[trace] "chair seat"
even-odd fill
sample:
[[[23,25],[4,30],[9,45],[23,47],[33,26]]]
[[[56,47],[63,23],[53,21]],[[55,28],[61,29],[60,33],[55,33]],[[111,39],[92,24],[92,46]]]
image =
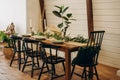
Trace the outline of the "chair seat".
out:
[[[51,64],[56,64],[60,62],[64,62],[66,60],[62,57],[50,56],[47,57],[48,61],[47,59],[46,63]],[[52,57],[52,62],[51,60]],[[57,60],[57,61],[56,62],[56,60]]]
[[[26,53],[27,56],[32,57],[40,57],[40,53],[35,51],[31,52]]]
[[[78,65],[84,67],[90,67],[96,65],[98,64],[95,64],[93,60],[91,59],[92,60],[88,60],[85,58],[80,58],[78,59],[77,57],[73,59],[72,64]]]
[[[62,48],[60,46],[56,46],[54,45],[41,43],[40,46],[40,50],[41,58],[43,62],[41,70],[39,75],[38,80],[41,80],[40,77],[41,79],[41,75],[45,72],[43,72],[43,69],[45,66],[46,63],[47,71],[48,72],[52,73],[51,74],[51,80],[56,79],[54,78],[58,78],[64,76],[64,74],[60,75],[56,75],[56,70],[55,65],[61,63],[62,63],[64,72],[65,72],[65,64],[64,66],[65,59],[62,57],[58,56],[58,52],[59,48]],[[48,64],[51,65],[50,68],[51,66],[50,70]]]

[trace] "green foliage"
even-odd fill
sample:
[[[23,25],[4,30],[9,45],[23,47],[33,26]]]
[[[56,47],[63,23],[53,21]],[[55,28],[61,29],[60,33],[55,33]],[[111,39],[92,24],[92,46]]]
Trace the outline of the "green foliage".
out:
[[[72,38],[69,36],[65,36],[64,39],[66,41],[70,41],[82,43],[85,43],[89,40],[87,39],[86,39],[82,36],[78,35],[78,36]]]
[[[61,36],[56,33],[55,33],[52,35],[50,36],[58,40],[62,40],[63,39],[62,36]]]
[[[8,46],[6,47],[10,47],[11,43],[11,41],[9,37],[7,37],[7,35],[2,31],[0,31],[0,42],[7,42]]]
[[[48,38],[49,38],[53,35],[52,34],[51,35],[48,31],[46,34],[45,32],[45,36]]]
[[[69,26],[70,28],[71,21],[76,19],[71,18],[73,17],[72,14],[73,13],[67,13],[65,12],[69,9],[68,5],[67,7],[63,6],[56,6],[54,7],[58,8],[58,10],[54,10],[53,13],[54,15],[62,19],[61,21],[63,21],[57,25],[60,29],[61,28],[62,33],[63,31],[63,36],[65,37],[67,29],[68,29]],[[66,14],[65,15],[65,13],[66,13]]]
[[[82,36],[78,35],[77,37],[73,37],[72,40],[72,41],[76,42],[85,43],[89,40],[87,39],[86,39]]]
[[[65,40],[66,42],[69,41],[77,42],[81,43],[85,43],[89,40],[87,38],[86,40],[83,36],[79,35],[75,36],[77,37],[73,37],[67,36],[63,37],[60,35],[54,32],[54,34],[50,34],[49,32],[46,33],[40,32],[39,31],[37,35],[42,36],[46,36],[48,38],[54,38],[58,40]]]
[[[43,36],[46,35],[42,32],[39,32],[38,30],[37,35],[41,36],[39,35]]]
[[[65,36],[64,39],[67,43],[67,41],[72,41],[72,38],[69,36]]]
[[[6,34],[2,31],[0,31],[0,42],[8,42],[9,40]]]

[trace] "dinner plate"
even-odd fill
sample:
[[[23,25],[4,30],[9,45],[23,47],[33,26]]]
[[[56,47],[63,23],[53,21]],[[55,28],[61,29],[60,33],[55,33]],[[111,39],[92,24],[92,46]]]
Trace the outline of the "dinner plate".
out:
[[[56,41],[52,41],[52,43],[59,44],[63,44],[65,42],[61,40],[54,40]]]

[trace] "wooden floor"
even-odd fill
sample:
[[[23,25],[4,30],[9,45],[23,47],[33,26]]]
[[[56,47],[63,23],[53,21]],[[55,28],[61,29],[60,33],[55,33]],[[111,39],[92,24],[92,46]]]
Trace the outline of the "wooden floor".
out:
[[[26,69],[25,68],[25,72],[22,72],[18,70],[18,67],[16,62],[13,63],[12,67],[9,66],[10,60],[5,58],[3,52],[2,54],[2,50],[0,50],[0,80],[37,80],[39,73],[40,70],[35,71],[34,76],[32,79],[30,76],[30,69],[31,69],[30,67]],[[110,67],[100,64],[97,66],[97,68],[100,80],[120,80],[120,77],[116,76],[116,73],[117,69]],[[44,74],[43,73],[42,78],[41,80],[50,80],[49,75],[50,74]],[[63,73],[63,70],[60,64],[56,66],[57,68],[57,72],[62,73]],[[75,75],[74,74],[72,80],[81,80],[81,78]],[[57,80],[66,80],[63,78],[65,78],[64,76],[58,79],[54,79]],[[81,68],[77,68],[76,72],[77,70],[77,72],[81,72],[80,69]],[[96,80],[95,75],[93,80]]]

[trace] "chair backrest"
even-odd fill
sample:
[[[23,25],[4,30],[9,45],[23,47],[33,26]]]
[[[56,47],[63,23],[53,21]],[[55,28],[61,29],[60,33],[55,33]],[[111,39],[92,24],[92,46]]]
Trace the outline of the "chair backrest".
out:
[[[25,51],[26,54],[30,54],[31,53],[33,55],[37,55],[39,52],[39,41],[27,38],[25,38],[23,39]]]
[[[90,36],[88,40],[87,47],[90,47],[88,46],[93,47],[98,47],[100,50],[102,42],[104,34],[105,31],[92,31],[90,34]]]
[[[46,62],[47,64],[47,62],[52,63],[57,63],[58,55],[58,50],[60,47],[61,46],[56,46],[49,44],[41,43],[40,51],[42,60]],[[49,55],[49,59],[48,57]],[[53,58],[53,56],[54,56],[54,57]]]
[[[106,31],[92,31],[90,34],[90,36],[88,40],[87,46],[85,47],[80,47],[78,51],[78,53],[76,59],[72,62],[79,65],[80,63],[80,65],[83,64],[84,66],[84,63],[87,67],[87,65],[89,66],[92,65],[90,66],[95,65],[97,64],[97,63],[99,52],[100,51],[103,38],[104,32]]]
[[[22,49],[21,44],[22,46],[21,42],[22,38],[18,36],[11,36],[11,40],[12,46],[15,51],[21,51]]]

